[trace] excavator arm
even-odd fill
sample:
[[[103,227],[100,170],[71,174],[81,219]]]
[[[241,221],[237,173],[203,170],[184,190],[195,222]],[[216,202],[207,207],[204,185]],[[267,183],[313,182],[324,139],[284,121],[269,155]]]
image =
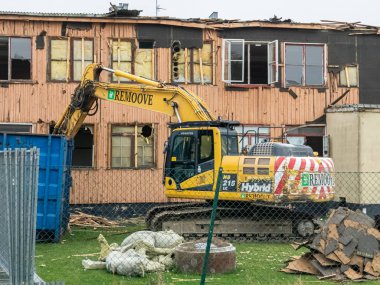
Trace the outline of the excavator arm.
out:
[[[163,83],[147,79],[117,70],[110,69],[98,64],[92,64],[87,66],[80,83],[76,89],[70,103],[63,114],[54,127],[54,134],[62,134],[69,138],[73,138],[81,126],[88,115],[94,115],[98,108],[98,99],[105,100],[134,107],[166,114],[177,118],[178,122],[205,121],[215,121],[215,117],[210,113],[207,106],[199,97],[179,86],[167,85]],[[125,78],[136,83],[106,83],[98,81],[101,71],[107,71],[115,74],[116,76]]]

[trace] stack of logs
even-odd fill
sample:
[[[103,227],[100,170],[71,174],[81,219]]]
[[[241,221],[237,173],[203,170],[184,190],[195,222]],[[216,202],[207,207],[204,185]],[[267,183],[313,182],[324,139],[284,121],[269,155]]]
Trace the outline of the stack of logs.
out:
[[[305,273],[317,275],[319,279],[330,279],[338,281],[342,281],[348,279],[358,281],[379,279],[380,273],[380,254],[379,247],[380,233],[375,227],[375,221],[371,218],[358,210],[355,212],[343,207],[331,211],[327,220],[321,224],[320,230],[311,238],[303,242],[293,244],[292,246],[296,249],[303,247],[307,247],[310,251],[298,257],[293,258],[282,271],[289,273]]]

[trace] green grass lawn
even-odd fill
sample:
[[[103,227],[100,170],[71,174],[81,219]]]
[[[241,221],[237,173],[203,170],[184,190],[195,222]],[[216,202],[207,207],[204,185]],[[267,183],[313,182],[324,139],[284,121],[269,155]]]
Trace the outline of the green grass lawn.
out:
[[[109,243],[116,242],[120,244],[127,234],[126,232],[132,232],[140,229],[136,227],[129,227],[109,230],[79,229],[74,227],[71,232],[66,234],[61,243],[39,243],[36,247],[36,268],[38,275],[46,281],[65,281],[65,285],[94,284],[98,285],[105,284],[119,285],[126,284],[148,284],[152,285],[173,284],[199,284],[200,276],[182,274],[174,270],[157,274],[148,274],[144,277],[137,277],[133,278],[110,274],[105,270],[84,270],[81,264],[85,254],[90,254],[89,259],[97,260],[97,255],[90,256],[100,251],[97,241],[97,236],[101,233],[105,236]],[[228,274],[219,274],[208,276],[207,284],[234,284],[238,285],[253,284],[336,284],[336,282],[320,281],[315,276],[287,274],[279,271],[291,256],[302,254],[302,250],[296,251],[288,244],[250,243],[236,243],[237,255],[237,268],[235,272]],[[380,282],[372,282],[369,284],[380,284]]]

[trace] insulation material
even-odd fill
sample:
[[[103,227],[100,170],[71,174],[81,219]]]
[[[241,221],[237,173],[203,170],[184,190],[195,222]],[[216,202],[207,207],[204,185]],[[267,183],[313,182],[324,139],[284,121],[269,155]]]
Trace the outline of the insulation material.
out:
[[[212,45],[209,43],[205,43],[202,49],[195,49],[193,52],[193,69],[194,83],[211,83],[212,81]],[[201,51],[201,58],[199,58],[199,51]],[[202,65],[202,69],[201,71],[201,67]]]
[[[153,79],[153,75],[152,73],[153,69],[152,54],[152,50],[150,49],[137,49],[136,52],[135,60],[134,64],[135,68],[135,75],[151,79]]]
[[[50,78],[52,80],[66,80],[67,74],[67,67],[68,69],[67,63],[68,53],[67,55],[68,47],[68,43],[67,39],[63,39],[65,40],[51,40],[50,44],[51,68],[50,73],[51,71]]]
[[[115,69],[121,70],[125,72],[132,73],[132,44],[130,41],[126,41],[114,40],[112,43],[112,68]],[[119,78],[113,75],[112,78],[113,81],[127,82],[129,80],[124,78]]]
[[[172,231],[162,231],[158,232],[146,231],[141,231],[133,233],[124,239],[120,247],[115,244],[110,246],[101,234],[98,239],[101,249],[101,260],[105,259],[105,263],[92,261],[87,259],[82,261],[82,265],[87,269],[106,268],[110,273],[129,276],[143,276],[147,272],[155,272],[167,270],[174,265],[174,252],[176,247],[184,241],[185,239]]]
[[[358,67],[356,66],[345,66],[343,70],[341,70],[339,74],[340,82],[340,86],[354,87],[358,86]]]
[[[74,40],[73,43],[73,80],[78,81],[80,80],[84,71],[85,67],[93,62],[93,42],[89,40],[84,40],[80,39],[82,40]]]
[[[345,279],[356,280],[373,280],[378,278],[380,274],[379,234],[378,230],[374,228],[375,221],[358,210],[354,212],[346,208],[339,208],[331,211],[328,218],[314,236],[310,237],[306,242],[296,244],[308,248],[311,252],[305,254],[300,258],[295,261],[291,261],[285,268],[284,272],[295,273],[306,273],[318,275],[320,279],[331,279],[341,281]],[[349,235],[350,239],[346,238]],[[293,248],[299,248],[298,246]]]

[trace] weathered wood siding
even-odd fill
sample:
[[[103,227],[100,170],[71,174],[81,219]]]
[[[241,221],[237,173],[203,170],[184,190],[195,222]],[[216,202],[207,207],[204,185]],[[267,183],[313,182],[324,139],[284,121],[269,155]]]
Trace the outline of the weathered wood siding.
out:
[[[166,126],[170,119],[164,115],[102,101],[98,112],[95,116],[86,118],[86,122],[95,125],[95,164],[94,169],[80,170],[73,170],[73,186],[71,194],[71,203],[109,203],[144,202],[166,202],[162,185],[163,146],[168,134]],[[270,125],[298,125],[315,119],[324,114],[324,108],[345,92],[348,88],[338,88],[333,93],[329,88],[321,92],[317,89],[303,88],[291,88],[299,96],[295,99],[286,92],[281,92],[279,88],[263,86],[243,91],[225,91],[225,85],[221,80],[221,40],[213,30],[204,30],[204,40],[214,40],[214,85],[199,85],[189,84],[185,87],[192,90],[206,101],[212,112],[226,119],[237,120],[245,124]],[[45,21],[12,21],[0,20],[0,36],[21,36],[32,37],[32,81],[28,83],[18,83],[0,84],[0,122],[33,123],[35,133],[47,133],[50,121],[56,121],[68,103],[77,83],[54,83],[47,81],[49,38],[61,36],[61,23]],[[145,170],[117,170],[109,168],[110,124],[127,122],[154,123],[157,128],[155,129],[157,168]],[[110,55],[109,40],[113,38],[136,38],[135,25],[108,23],[104,26],[94,20],[93,28],[89,30],[68,30],[67,36],[94,38],[94,59],[106,66],[110,66]],[[170,82],[170,49],[160,48],[155,50],[155,59],[156,79]],[[341,102],[345,103],[358,103],[358,89],[352,87],[348,94]],[[42,31],[46,31],[45,49],[35,49],[35,39]],[[102,80],[109,80],[104,75]]]

